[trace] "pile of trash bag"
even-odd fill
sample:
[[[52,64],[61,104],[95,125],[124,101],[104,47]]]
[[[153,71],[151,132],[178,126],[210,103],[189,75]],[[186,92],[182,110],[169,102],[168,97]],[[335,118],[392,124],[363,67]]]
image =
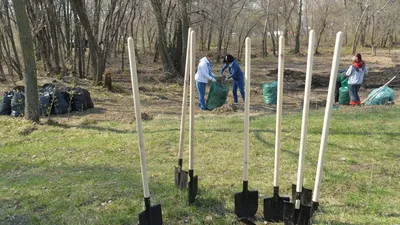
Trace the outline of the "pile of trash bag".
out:
[[[64,114],[73,111],[83,111],[89,108],[94,108],[94,104],[90,96],[90,92],[85,89],[79,87],[57,88],[55,84],[48,83],[38,88],[38,93],[40,114],[43,116],[47,116],[51,114],[56,115]],[[0,105],[0,115],[10,115],[16,117],[23,116],[24,114],[25,104],[24,87],[19,86],[14,88],[10,91],[3,94]]]

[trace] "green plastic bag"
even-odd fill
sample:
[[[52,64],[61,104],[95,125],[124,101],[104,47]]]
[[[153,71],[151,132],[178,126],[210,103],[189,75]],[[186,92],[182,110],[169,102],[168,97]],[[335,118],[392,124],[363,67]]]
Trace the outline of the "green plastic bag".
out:
[[[375,95],[375,93],[380,89],[378,88],[374,89],[368,96],[366,103],[366,105],[381,105],[385,104],[390,101],[391,102],[393,102],[395,98],[394,90],[389,87],[385,86],[382,90],[382,91],[377,94],[376,96],[371,98],[371,96]]]
[[[339,104],[344,105],[349,105],[350,101],[350,98],[348,86],[348,77],[341,82],[341,87],[339,89]]]
[[[207,100],[207,108],[210,110],[212,110],[221,106],[225,104],[229,91],[229,87],[221,84],[217,82],[212,82],[209,94]]]
[[[337,80],[335,80],[339,83],[343,83],[342,82],[347,79],[346,76],[346,70],[340,70],[337,75]]]
[[[263,95],[264,103],[269,104],[267,105],[275,104],[276,106],[277,102],[277,81],[273,81],[275,82],[268,83],[263,85]]]

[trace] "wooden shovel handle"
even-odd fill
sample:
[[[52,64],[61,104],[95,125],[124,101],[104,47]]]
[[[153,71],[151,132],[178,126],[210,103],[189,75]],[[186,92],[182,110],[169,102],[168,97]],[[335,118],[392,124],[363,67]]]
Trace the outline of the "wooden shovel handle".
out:
[[[322,181],[322,174],[323,170],[324,160],[326,149],[327,141],[329,133],[330,122],[332,109],[334,98],[335,88],[337,75],[337,71],[339,66],[341,52],[342,40],[342,32],[338,32],[336,36],[336,40],[333,59],[332,65],[329,85],[325,112],[322,133],[320,147],[318,163],[315,181],[315,183],[312,201],[317,202],[319,201],[321,181]]]
[[[245,93],[244,114],[244,166],[243,181],[248,181],[248,162],[249,142],[249,117],[250,95],[250,82],[251,60],[250,56],[251,52],[251,40],[248,36],[245,41]]]
[[[185,65],[185,69],[184,82],[183,89],[182,110],[181,121],[180,130],[180,134],[179,153],[179,159],[183,159],[184,140],[185,134],[185,123],[187,110],[188,90],[189,82],[190,64],[190,37],[192,29],[193,28],[189,28],[188,32],[187,45],[186,60]]]
[[[308,54],[306,74],[305,88],[303,106],[302,124],[301,129],[301,134],[299,154],[297,182],[296,191],[298,193],[302,192],[304,172],[304,168],[305,154],[306,144],[308,125],[308,120],[309,108],[310,96],[312,76],[313,69],[314,51],[315,35],[314,30],[311,30],[309,34]]]
[[[279,47],[278,70],[278,77],[277,96],[277,100],[276,123],[276,127],[275,146],[275,150],[274,173],[274,187],[279,187],[279,171],[280,153],[281,141],[280,143],[281,137],[281,132],[282,112],[283,90],[284,68],[284,58],[285,40],[284,36],[280,36],[279,41]]]
[[[139,92],[138,86],[137,71],[134,45],[133,38],[129,36],[128,41],[128,47],[130,67],[132,87],[133,93],[134,104],[137,130],[139,143],[139,149],[141,166],[142,178],[143,189],[145,198],[149,198],[150,194],[148,184],[147,172],[146,159],[144,145],[142,127],[142,123]]]
[[[195,31],[192,30],[190,34],[190,117],[189,128],[190,132],[189,141],[189,170],[193,170],[194,168],[194,99],[195,77],[195,63],[196,41],[196,35]]]

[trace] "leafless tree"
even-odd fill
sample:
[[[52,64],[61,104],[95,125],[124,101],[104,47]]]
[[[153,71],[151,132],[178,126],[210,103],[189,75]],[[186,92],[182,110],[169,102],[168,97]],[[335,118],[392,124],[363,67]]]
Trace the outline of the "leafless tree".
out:
[[[39,122],[39,116],[40,114],[39,109],[38,94],[37,85],[36,66],[36,62],[34,52],[33,40],[28,18],[25,9],[25,0],[13,0],[13,6],[15,13],[16,20],[19,33],[19,38],[22,50],[25,68],[24,76],[25,88],[25,117],[30,120],[34,122]]]

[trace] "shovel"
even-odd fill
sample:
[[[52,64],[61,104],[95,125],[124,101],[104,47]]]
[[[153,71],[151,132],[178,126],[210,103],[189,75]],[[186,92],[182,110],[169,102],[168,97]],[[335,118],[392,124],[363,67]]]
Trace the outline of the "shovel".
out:
[[[144,196],[145,210],[138,215],[140,225],[162,225],[162,212],[160,204],[151,207],[150,198],[150,194],[148,184],[146,160],[144,145],[142,128],[142,124],[139,93],[137,74],[135,54],[134,47],[133,39],[131,36],[128,40],[128,45],[130,66],[133,94],[135,111],[137,131],[138,132],[139,146],[140,157],[142,176],[142,180]]]
[[[280,142],[281,131],[282,111],[283,83],[284,56],[284,38],[285,37],[281,36],[279,42],[279,49],[278,72],[278,84],[277,101],[276,124],[275,150],[275,158],[274,181],[273,196],[268,198],[264,198],[264,219],[269,222],[277,222],[282,221],[283,217],[283,207],[284,201],[290,201],[290,197],[279,197],[279,168]]]
[[[310,40],[309,38],[308,53],[306,74],[305,89],[303,107],[301,134],[299,155],[298,166],[297,185],[293,185],[292,188],[294,187],[296,192],[292,199],[293,203],[287,202],[284,203],[284,217],[283,219],[285,224],[298,224],[298,219],[300,214],[300,210],[305,211],[307,204],[303,204],[302,199],[307,201],[308,200],[303,198],[307,195],[303,191],[303,182],[306,140],[307,135],[308,123],[309,106],[311,85],[313,66],[313,56],[314,50],[315,34],[312,29],[309,34]]]
[[[339,65],[341,51],[342,39],[342,32],[338,32],[336,38],[336,42],[333,62],[332,66],[329,86],[326,106],[323,125],[318,162],[316,175],[314,189],[311,206],[308,214],[302,214],[302,220],[307,221],[307,225],[312,225],[312,219],[314,215],[318,209],[319,203],[320,192],[324,162],[325,155],[329,131],[331,115],[335,88],[336,83],[336,79],[337,73],[334,73],[337,69]]]
[[[184,137],[185,139],[185,122],[186,118],[187,106],[188,91],[187,89],[189,85],[189,79],[190,47],[190,35],[192,28],[189,28],[188,34],[187,45],[186,61],[185,68],[185,72],[183,92],[182,109],[181,122],[180,131],[180,135],[179,154],[178,165],[175,169],[175,186],[181,189],[186,189],[187,186],[188,172],[182,169],[183,161]]]
[[[312,217],[318,208],[318,203],[320,188],[322,177],[323,162],[329,130],[332,107],[334,100],[334,96],[336,81],[337,74],[336,72],[338,68],[340,59],[342,40],[342,32],[338,32],[336,36],[336,40],[331,72],[325,113],[322,133],[320,151],[314,190],[311,206],[301,205],[300,210],[296,210],[297,204],[293,210],[293,205],[285,205],[285,211],[284,216],[288,216],[284,220],[285,225],[289,224],[304,225],[312,225]],[[286,214],[286,210],[292,210],[291,215],[290,213]],[[299,201],[296,202],[300,205]]]
[[[245,60],[245,88],[246,92],[245,97],[244,125],[244,164],[243,187],[243,191],[238,193],[234,194],[235,213],[240,219],[253,217],[256,213],[258,208],[258,190],[250,191],[248,189],[248,161],[249,139],[249,118],[250,84],[250,58],[251,40],[248,36],[246,39]]]
[[[190,42],[189,40],[190,46],[190,110],[189,133],[189,175],[188,194],[188,198],[189,204],[192,204],[195,200],[198,190],[198,176],[194,176],[194,103],[195,69],[195,56],[196,48],[195,31],[191,31],[190,34]]]

